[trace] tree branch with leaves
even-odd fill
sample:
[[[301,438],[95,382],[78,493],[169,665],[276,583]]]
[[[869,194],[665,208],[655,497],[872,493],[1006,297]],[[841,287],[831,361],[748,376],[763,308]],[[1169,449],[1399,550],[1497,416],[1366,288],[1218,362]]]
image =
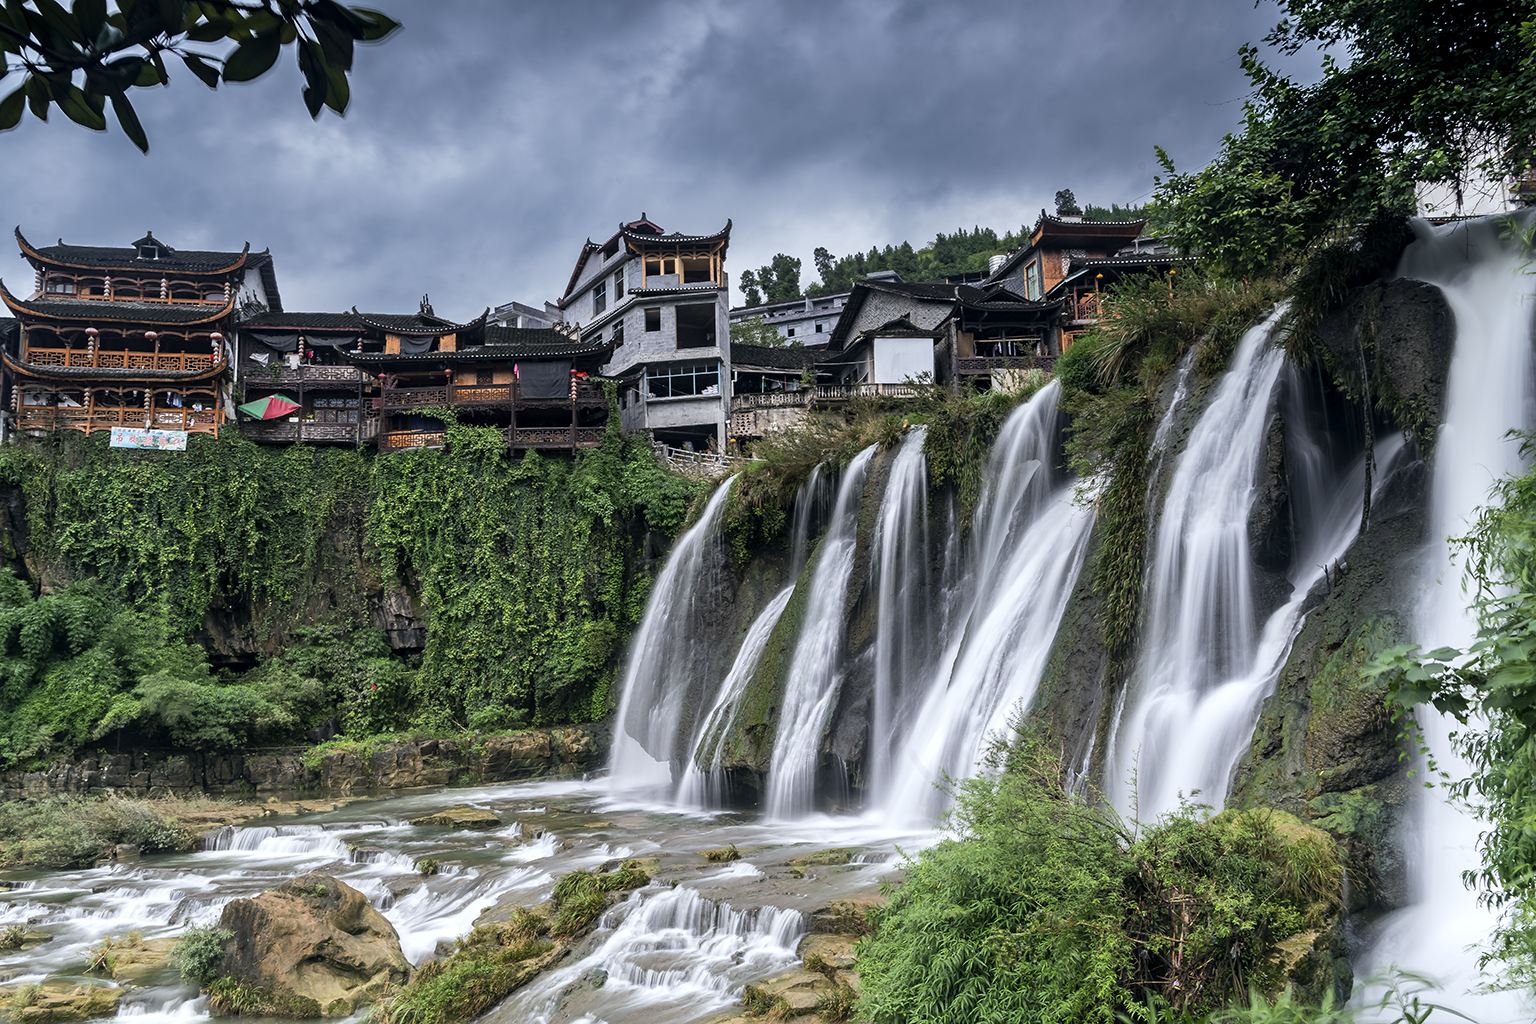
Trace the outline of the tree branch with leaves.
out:
[[[326,107],[344,115],[350,101],[350,82],[356,44],[381,41],[399,28],[399,23],[377,11],[326,0],[115,0],[75,0],[68,10],[56,0],[5,0],[0,5],[0,48],[5,58],[0,79],[20,72],[21,84],[0,101],[0,131],[16,127],[28,110],[42,121],[55,106],[71,120],[91,130],[106,131],[106,105],[110,104],[120,128],[141,151],[148,152],[149,141],[128,94],[132,89],[166,85],[171,81],[167,58],[173,58],[211,89],[221,82],[245,82],[260,77],[274,66],[285,47],[293,47],[304,79],[303,101],[313,119]],[[231,41],[235,46],[221,57],[194,47]]]

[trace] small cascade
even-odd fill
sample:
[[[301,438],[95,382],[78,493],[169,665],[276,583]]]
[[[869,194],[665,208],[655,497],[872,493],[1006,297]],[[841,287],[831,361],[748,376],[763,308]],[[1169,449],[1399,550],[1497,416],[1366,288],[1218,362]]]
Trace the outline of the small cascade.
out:
[[[693,887],[681,886],[638,891],[606,914],[596,948],[574,963],[543,976],[486,1015],[486,1024],[550,1024],[555,1020],[697,1020],[728,1009],[739,997],[744,984],[794,963],[796,947],[807,927],[802,913],[769,906],[744,912],[703,897]]]
[[[806,480],[797,491],[794,506],[791,549],[790,578],[797,579],[804,568],[809,554],[811,541],[824,526],[827,515],[826,476],[822,462],[812,467]]]
[[[1010,714],[1033,697],[1056,631],[1083,562],[1093,519],[1089,510],[1075,502],[1071,482],[1059,479],[1054,467],[1060,434],[1059,384],[1052,382],[1009,416],[991,453],[986,485],[977,509],[964,588],[968,593],[965,609],[913,716],[894,725],[902,739],[887,781],[873,783],[891,820],[931,823],[942,809],[943,796],[934,786],[946,773],[958,777],[972,774],[990,737],[1006,727]]]
[[[681,536],[653,588],[646,613],[630,644],[610,762],[610,777],[616,790],[670,786],[690,751],[685,748],[695,707],[712,696],[699,693],[708,681],[717,643],[707,628],[709,612],[715,608],[719,578],[727,571],[723,550],[722,519],[734,476],[715,490],[698,522]]]
[[[937,646],[930,634],[932,619],[923,597],[928,593],[927,464],[924,456],[925,426],[911,428],[894,458],[876,524],[872,583],[877,594],[877,623],[874,641],[874,682],[868,742],[866,776],[875,784],[871,795],[877,804],[883,796],[881,786],[889,783],[898,710],[904,707],[929,665],[928,651]]]
[[[1453,562],[1449,538],[1464,535],[1498,479],[1525,471],[1517,443],[1506,432],[1533,426],[1532,296],[1536,289],[1527,257],[1501,238],[1505,217],[1434,227],[1416,221],[1417,240],[1403,253],[1399,275],[1438,285],[1451,308],[1456,322],[1456,343],[1450,368],[1443,419],[1433,455],[1429,552],[1415,638],[1428,650],[1444,645],[1467,648],[1475,639],[1477,624],[1461,588],[1461,567]],[[1496,920],[1462,881],[1461,872],[1479,867],[1478,821],[1465,810],[1445,800],[1445,789],[1420,790],[1413,832],[1421,847],[1409,862],[1417,904],[1384,920],[1365,970],[1393,965],[1440,982],[1445,992],[1438,999],[1483,1024],[1512,1024],[1536,1019],[1536,1008],[1516,991],[1468,995],[1480,982],[1476,946],[1487,943]],[[1441,770],[1462,779],[1471,771],[1449,741],[1454,722],[1427,708],[1419,715],[1426,741]]]
[[[842,675],[841,651],[848,579],[855,553],[858,511],[868,467],[876,449],[872,445],[857,455],[844,471],[829,525],[817,552],[815,569],[808,581],[809,592],[803,626],[792,659],[779,714],[768,781],[767,812],[775,818],[792,818],[812,809],[817,761],[823,733],[840,688]]]
[[[749,628],[730,671],[721,684],[715,703],[696,732],[692,746],[694,758],[679,785],[676,803],[685,807],[717,807],[724,804],[724,787],[721,742],[733,723],[739,698],[751,679],[774,628],[793,594],[795,587],[791,584],[774,597]],[[710,767],[707,771],[699,766],[707,763]]]
[[[1211,731],[1192,732],[1191,724],[1203,699],[1251,668],[1257,643],[1248,525],[1259,458],[1270,409],[1270,398],[1284,361],[1283,352],[1269,341],[1278,312],[1244,335],[1210,405],[1196,425],[1174,473],[1153,547],[1145,598],[1147,626],[1120,723],[1108,754],[1106,788],[1115,807],[1151,820],[1197,790],[1218,803],[1225,790],[1226,770],[1249,737],[1222,715]],[[1181,751],[1189,751],[1206,760],[1200,771],[1186,772],[1172,769]]]

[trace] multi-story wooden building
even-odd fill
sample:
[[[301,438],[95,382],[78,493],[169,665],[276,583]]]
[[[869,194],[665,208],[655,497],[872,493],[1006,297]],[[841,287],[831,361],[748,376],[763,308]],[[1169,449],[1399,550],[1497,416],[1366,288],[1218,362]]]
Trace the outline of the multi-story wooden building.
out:
[[[238,320],[238,357],[235,368],[237,394],[241,403],[250,403],[266,397],[281,396],[294,400],[300,408],[275,419],[241,419],[240,428],[245,437],[264,443],[327,443],[360,446],[375,440],[379,421],[371,403],[377,392],[377,382],[345,359],[343,353],[358,348],[364,332],[355,314],[264,312]]]
[[[9,404],[16,428],[34,434],[69,428],[89,432],[121,427],[216,433],[228,414],[231,336],[237,307],[243,304],[281,310],[270,253],[196,251],[175,249],[148,233],[128,247],[34,246],[17,230],[15,239],[35,273],[33,288],[23,299],[0,282],[0,297],[18,320],[18,340],[2,354]]]
[[[377,442],[380,451],[439,446],[445,442],[445,425],[433,411],[449,408],[460,422],[501,428],[511,449],[573,450],[600,444],[609,414],[606,392],[594,378],[613,350],[613,341],[584,338],[577,328],[515,328],[488,323],[489,311],[469,323],[458,323],[437,317],[425,300],[418,314],[365,314],[352,310],[359,336],[353,349],[336,349],[341,359],[361,369],[378,383],[377,396],[367,404],[378,415]]]
[[[558,307],[564,319],[579,327],[582,337],[610,345],[614,355],[603,371],[621,380],[621,414],[624,428],[649,430],[659,439],[675,445],[690,444],[702,449],[712,441],[723,444],[727,437],[731,362],[729,338],[729,288],[724,266],[732,224],[709,236],[667,234],[643,214],[639,220],[623,224],[605,243],[585,241]]]

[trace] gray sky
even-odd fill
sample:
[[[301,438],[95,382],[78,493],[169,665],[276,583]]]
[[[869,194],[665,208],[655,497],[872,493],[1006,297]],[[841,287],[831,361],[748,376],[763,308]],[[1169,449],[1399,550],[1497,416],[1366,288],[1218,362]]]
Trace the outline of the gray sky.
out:
[[[166,89],[134,93],[153,148],[142,157],[118,130],[93,134],[57,115],[47,125],[30,118],[1,138],[0,187],[8,218],[35,243],[125,245],[149,229],[174,247],[272,250],[287,309],[407,311],[428,291],[439,314],[464,319],[512,298],[537,305],[560,296],[584,239],[602,240],[642,210],[668,231],[707,233],[735,220],[727,267],[734,277],[782,251],[804,259],[803,284],[815,280],[811,250],[821,244],[839,254],[980,224],[1003,230],[1031,223],[1060,187],[1099,205],[1145,199],[1157,171],[1152,146],[1162,144],[1184,170],[1204,164],[1239,121],[1246,87],[1235,52],[1278,21],[1278,8],[1235,0],[1078,0],[1074,2],[725,2],[366,0],[406,26],[383,45],[360,48],[349,115],[311,122],[300,100],[301,79],[290,55],[258,82],[210,92],[183,70]],[[20,260],[0,272],[13,288],[31,283]]]

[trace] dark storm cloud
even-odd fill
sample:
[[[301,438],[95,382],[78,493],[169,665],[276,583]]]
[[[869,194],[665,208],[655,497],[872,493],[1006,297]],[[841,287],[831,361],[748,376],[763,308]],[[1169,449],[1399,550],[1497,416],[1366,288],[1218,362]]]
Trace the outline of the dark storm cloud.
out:
[[[37,243],[124,244],[147,229],[183,248],[272,247],[286,306],[292,309],[408,309],[426,291],[442,314],[464,318],[511,298],[536,304],[560,296],[580,244],[645,211],[669,230],[707,232],[734,218],[730,268],[754,267],[781,250],[809,261],[816,244],[840,253],[978,224],[1005,229],[1031,221],[1059,187],[1099,204],[1135,202],[1151,190],[1156,143],[1189,168],[1205,162],[1239,119],[1245,88],[1235,51],[1264,34],[1278,12],[1231,0],[1040,3],[497,3],[371,0],[406,24],[383,46],[361,49],[349,117],[311,122],[300,105],[298,73],[287,63],[259,82],[210,94],[185,73],[138,102],[154,148],[142,158],[120,134],[96,136],[70,124],[27,122],[4,138],[3,192],[9,217]],[[6,275],[14,286],[30,276],[19,262]]]

